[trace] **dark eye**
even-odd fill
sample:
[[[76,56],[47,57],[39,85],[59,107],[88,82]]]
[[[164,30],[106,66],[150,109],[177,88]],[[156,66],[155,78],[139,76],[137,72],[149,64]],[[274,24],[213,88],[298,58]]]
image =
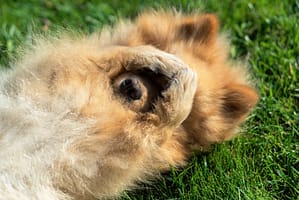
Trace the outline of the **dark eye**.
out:
[[[133,78],[128,78],[126,79],[125,79],[121,82],[119,87],[120,91],[120,93],[127,97],[128,99],[133,101],[135,100],[139,100],[142,96],[142,92],[137,80]]]

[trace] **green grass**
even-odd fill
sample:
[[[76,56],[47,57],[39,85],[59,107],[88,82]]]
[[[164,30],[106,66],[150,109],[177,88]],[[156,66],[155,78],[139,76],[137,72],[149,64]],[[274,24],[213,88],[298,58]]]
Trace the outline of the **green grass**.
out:
[[[100,29],[103,25],[113,24],[119,17],[132,18],[145,8],[176,8],[186,12],[201,10],[208,12],[216,12],[221,20],[222,31],[229,31],[232,41],[231,58],[248,57],[250,68],[261,97],[259,104],[242,129],[244,136],[224,144],[215,146],[210,153],[193,157],[189,165],[183,170],[173,170],[151,184],[141,185],[141,189],[123,194],[123,199],[129,200],[138,199],[257,199],[299,199],[299,109],[299,0],[271,0],[247,1],[243,0],[203,1],[195,1],[184,0],[168,1],[134,0],[129,2],[113,0],[105,2],[101,1],[70,0],[36,1],[32,0],[22,1],[8,1],[0,0],[0,64],[7,65],[9,59],[13,58],[17,48],[20,44],[30,41],[32,32],[46,32],[62,26],[82,31],[89,32]]]

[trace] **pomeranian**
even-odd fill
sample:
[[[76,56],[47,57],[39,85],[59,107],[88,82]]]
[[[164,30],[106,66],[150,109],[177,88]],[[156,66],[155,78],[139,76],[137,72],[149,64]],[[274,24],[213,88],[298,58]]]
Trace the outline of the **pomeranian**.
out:
[[[117,198],[122,191],[132,188],[136,183],[151,178],[172,166],[177,167],[184,166],[193,151],[204,151],[212,144],[219,143],[232,138],[236,135],[238,128],[258,101],[258,96],[248,79],[248,74],[242,62],[232,62],[228,57],[229,46],[226,37],[218,33],[219,25],[216,15],[210,14],[195,14],[187,16],[177,12],[167,11],[152,11],[141,14],[134,22],[121,21],[113,28],[106,28],[100,33],[87,36],[72,36],[62,35],[50,38],[37,37],[33,45],[24,50],[21,57],[11,65],[11,69],[1,72],[0,91],[0,199],[31,199],[98,199]]]

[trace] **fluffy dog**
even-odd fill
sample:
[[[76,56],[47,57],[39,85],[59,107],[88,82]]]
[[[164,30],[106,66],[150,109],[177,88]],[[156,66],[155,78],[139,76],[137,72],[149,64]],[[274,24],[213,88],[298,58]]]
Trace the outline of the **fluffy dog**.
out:
[[[238,127],[244,120],[259,98],[254,89],[249,85],[246,72],[241,64],[232,63],[227,57],[228,45],[224,37],[218,34],[218,20],[214,15],[208,14],[185,16],[175,12],[150,12],[141,15],[133,22],[121,22],[112,29],[104,29],[101,34],[76,37],[58,37],[50,39],[37,39],[32,47],[28,48],[20,59],[13,65],[11,70],[1,73],[0,96],[0,199],[101,199],[117,197],[121,191],[128,189],[136,183],[167,169],[171,166],[177,167],[183,166],[193,151],[204,150],[212,144],[228,140],[234,136]]]

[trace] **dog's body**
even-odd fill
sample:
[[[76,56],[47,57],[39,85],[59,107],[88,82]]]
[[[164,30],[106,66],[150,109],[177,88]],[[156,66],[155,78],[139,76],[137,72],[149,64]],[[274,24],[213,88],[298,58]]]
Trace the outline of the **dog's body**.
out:
[[[37,39],[37,44],[24,55],[12,70],[1,74],[0,95],[0,199],[86,199],[116,197],[120,192],[160,171],[167,170],[169,166],[183,166],[192,151],[206,149],[209,145],[229,139],[236,133],[236,129],[256,103],[258,96],[248,84],[244,70],[240,67],[233,67],[227,60],[227,46],[223,38],[217,35],[219,25],[214,15],[186,16],[170,12],[151,13],[142,14],[135,23],[121,23],[112,31],[107,29],[100,36],[96,35],[71,39],[66,37],[50,40]]]

